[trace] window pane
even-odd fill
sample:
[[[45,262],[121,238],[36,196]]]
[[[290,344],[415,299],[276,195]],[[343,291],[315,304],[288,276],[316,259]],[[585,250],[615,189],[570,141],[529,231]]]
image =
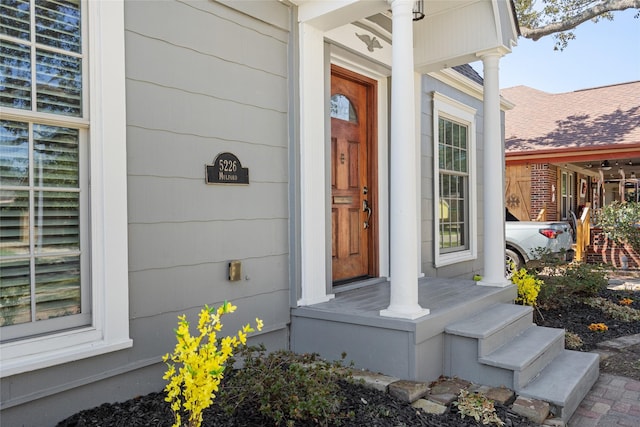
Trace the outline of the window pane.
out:
[[[52,187],[67,187],[78,188],[79,183],[78,130],[74,129],[40,125],[34,125],[34,185]]]
[[[353,123],[357,123],[357,116],[353,105],[350,101],[345,95],[340,94],[336,94],[331,97],[330,104],[330,117],[348,121]]]
[[[30,50],[29,46],[9,42],[4,40],[0,40],[0,106],[22,109],[31,109],[31,71]]]
[[[36,20],[36,41],[45,45],[73,52],[80,53],[81,49],[80,12],[79,0],[75,1],[59,0],[54,1],[36,0],[35,16]]]
[[[29,148],[28,129],[28,123],[1,120],[0,123],[0,185],[7,186],[24,186],[28,185]]]
[[[459,147],[460,145],[459,131],[460,127],[458,124],[452,124],[452,145],[455,147]]]
[[[29,254],[29,195],[28,191],[0,190],[0,255],[7,256],[24,255]]]
[[[81,98],[82,88],[82,62],[80,58],[48,51],[38,50],[36,55],[37,105],[37,110],[45,112],[76,116],[80,116],[82,112],[82,102]]]
[[[0,326],[5,326],[29,322],[31,321],[31,297],[29,259],[23,259],[21,260],[12,260],[0,261]]]
[[[38,253],[66,251],[76,251],[80,249],[79,214],[79,193],[42,191],[36,192],[34,205],[35,211],[36,243]]]
[[[462,172],[467,173],[468,171],[467,151],[465,150],[460,150],[460,167],[459,171]]]
[[[78,255],[69,257],[54,257],[40,258],[36,260],[36,320],[42,320],[80,313],[80,259]]]
[[[467,127],[465,126],[461,126],[460,129],[460,147],[466,150],[467,148]]]
[[[4,34],[9,36],[28,40],[30,33],[30,19],[29,0],[3,0],[0,3],[0,34]]]

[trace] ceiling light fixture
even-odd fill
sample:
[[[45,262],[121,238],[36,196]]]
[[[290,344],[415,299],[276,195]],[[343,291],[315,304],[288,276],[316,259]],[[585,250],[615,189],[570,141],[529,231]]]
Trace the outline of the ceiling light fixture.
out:
[[[602,170],[611,170],[612,168],[608,160],[606,160],[602,162],[601,165],[600,164]]]

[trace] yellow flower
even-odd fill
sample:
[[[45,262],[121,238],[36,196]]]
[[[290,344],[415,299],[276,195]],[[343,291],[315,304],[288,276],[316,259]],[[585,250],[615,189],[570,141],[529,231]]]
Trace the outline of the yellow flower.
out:
[[[258,331],[261,331],[263,327],[263,321],[261,319],[257,318],[255,318]]]
[[[202,422],[202,411],[212,404],[214,397],[224,373],[226,362],[237,346],[246,344],[247,334],[255,330],[248,324],[241,329],[236,336],[227,336],[219,339],[216,333],[222,329],[221,317],[225,314],[233,313],[238,308],[229,302],[225,302],[216,309],[205,305],[200,313],[197,329],[199,333],[196,337],[191,335],[188,322],[185,315],[178,316],[178,327],[175,331],[176,343],[173,353],[164,355],[162,359],[168,367],[162,378],[169,382],[165,387],[166,396],[165,400],[171,403],[175,421],[174,427],[180,427],[181,423],[179,412],[183,409],[188,416],[188,426],[199,427]],[[262,321],[256,318],[258,330],[262,329]],[[174,364],[178,364],[178,370]]]
[[[603,323],[593,323],[588,326],[589,330],[593,331],[602,332],[607,331],[608,329],[607,325]]]

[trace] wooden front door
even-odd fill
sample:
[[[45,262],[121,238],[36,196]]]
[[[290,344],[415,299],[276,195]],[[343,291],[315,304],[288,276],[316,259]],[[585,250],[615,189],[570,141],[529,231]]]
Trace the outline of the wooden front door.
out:
[[[331,81],[331,166],[332,240],[332,278],[334,282],[342,282],[377,274],[377,257],[375,252],[376,212],[376,185],[374,181],[375,155],[374,149],[376,92],[375,82],[355,73],[333,66]]]

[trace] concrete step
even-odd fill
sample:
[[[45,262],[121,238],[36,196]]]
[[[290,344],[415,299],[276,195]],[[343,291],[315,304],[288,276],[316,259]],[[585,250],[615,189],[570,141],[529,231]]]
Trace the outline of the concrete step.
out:
[[[488,308],[484,311],[469,318],[449,325],[445,328],[445,332],[450,335],[478,339],[478,356],[481,357],[488,355],[531,326],[533,322],[533,311],[532,307],[513,304],[497,304]]]
[[[513,383],[506,385],[517,391],[523,387],[542,370],[559,354],[564,350],[564,330],[560,329],[541,327],[533,325],[514,338],[488,355],[479,358],[479,363],[505,369],[513,372]]]
[[[578,406],[596,381],[599,375],[599,356],[594,353],[580,352],[568,350],[564,350],[550,363],[529,384],[517,391],[519,395],[547,401],[553,406],[552,412],[558,417],[567,422]]]

